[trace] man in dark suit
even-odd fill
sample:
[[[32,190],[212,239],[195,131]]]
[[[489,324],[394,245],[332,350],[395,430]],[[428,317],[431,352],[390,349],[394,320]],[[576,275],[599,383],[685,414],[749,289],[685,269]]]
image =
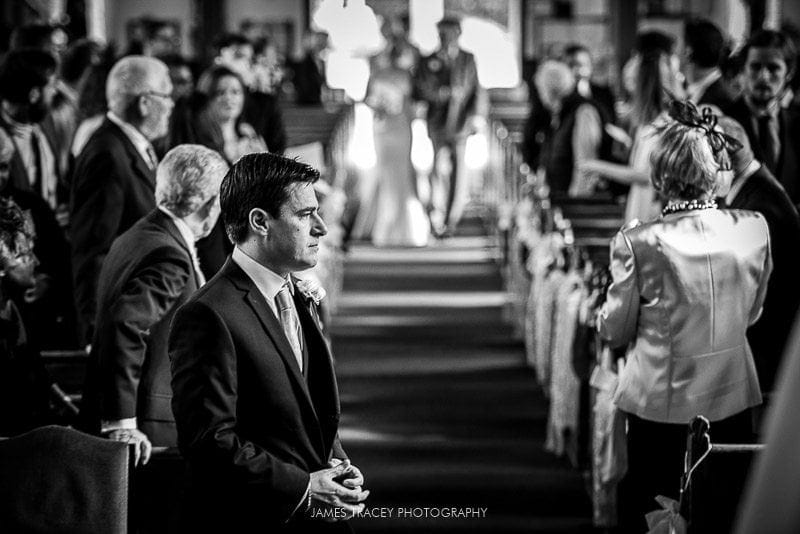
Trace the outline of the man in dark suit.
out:
[[[433,145],[435,162],[431,174],[431,218],[434,233],[439,236],[452,233],[455,229],[467,200],[467,190],[462,167],[466,138],[474,126],[471,119],[478,114],[479,101],[481,96],[474,56],[459,47],[458,40],[461,33],[460,21],[454,18],[444,18],[436,24],[441,46],[430,55],[422,58],[415,77],[415,98],[426,102],[428,107],[426,116],[428,133]],[[446,175],[440,175],[440,159],[446,151],[449,155],[449,170]],[[439,201],[437,191],[446,191],[443,206]]]
[[[106,87],[109,110],[106,119],[89,140],[77,159],[71,183],[71,203],[70,226],[72,246],[72,261],[77,306],[83,340],[88,343],[92,338],[96,307],[97,282],[104,258],[114,239],[155,208],[154,198],[156,158],[151,142],[166,134],[173,103],[171,96],[172,88],[167,67],[160,60],[139,56],[127,56],[118,61],[110,71]]]
[[[177,312],[170,332],[169,353],[172,363],[173,409],[177,424],[179,446],[189,465],[189,513],[199,531],[264,532],[349,532],[348,523],[320,521],[346,519],[360,512],[368,493],[362,490],[363,476],[348,460],[338,438],[339,399],[330,350],[320,328],[317,306],[322,294],[292,275],[316,265],[319,241],[328,231],[319,214],[313,184],[319,177],[318,171],[296,161],[267,153],[245,155],[231,167],[220,188],[221,209],[228,235],[237,246],[222,270]]]
[[[606,86],[592,82],[593,65],[590,50],[585,46],[577,43],[567,46],[564,50],[564,62],[569,66],[576,78],[576,93],[583,98],[594,102],[602,114],[605,122],[616,123],[615,99],[611,90]]]
[[[721,31],[713,22],[702,19],[695,19],[687,22],[684,33],[684,57],[683,68],[688,84],[687,92],[690,100],[698,106],[707,105],[716,107],[718,110],[725,109],[733,103],[735,96],[723,78],[720,66],[724,58],[726,49],[724,37]]]
[[[741,51],[744,62],[743,83],[743,95],[722,111],[740,123],[746,132],[756,159],[769,169],[785,189],[794,205],[800,203],[800,137],[800,118],[796,108],[785,109],[781,107],[781,101],[789,80],[795,73],[796,52],[792,43],[784,34],[770,30],[761,30],[751,36]]]
[[[196,270],[195,240],[206,236],[216,222],[219,212],[218,200],[219,186],[228,167],[220,154],[199,145],[180,145],[168,153],[158,167],[156,190],[157,207],[114,241],[100,272],[96,325],[84,392],[82,414],[89,430],[116,440],[135,442],[144,461],[149,457],[150,446],[177,447],[177,437],[171,406],[170,368],[167,352],[168,329],[175,311],[203,284],[202,273]]]
[[[762,391],[769,392],[773,391],[777,371],[800,306],[800,257],[797,253],[800,242],[800,217],[784,190],[767,168],[754,158],[745,130],[733,119],[724,116],[719,122],[725,133],[742,143],[741,149],[732,153],[732,164],[735,176],[730,190],[725,199],[728,208],[757,211],[765,217],[769,229],[773,267],[760,319],[748,329],[747,335],[754,357]]]

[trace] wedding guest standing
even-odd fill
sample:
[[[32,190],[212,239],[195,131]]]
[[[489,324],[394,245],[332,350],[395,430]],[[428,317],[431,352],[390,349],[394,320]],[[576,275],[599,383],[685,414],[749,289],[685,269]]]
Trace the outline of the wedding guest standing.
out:
[[[772,266],[767,223],[755,212],[719,210],[713,199],[718,186],[726,190],[729,183],[717,162],[725,159],[723,143],[710,125],[704,123],[696,113],[684,122],[673,120],[658,129],[652,169],[653,185],[667,199],[661,217],[648,223],[626,225],[611,243],[611,271],[613,280],[598,318],[599,334],[615,348],[631,344],[613,401],[627,416],[628,470],[620,485],[620,526],[622,532],[646,532],[645,514],[659,507],[654,498],[660,494],[677,500],[686,444],[687,423],[699,414],[711,420],[716,441],[740,443],[752,438],[751,408],[761,403],[762,399],[752,353],[745,333],[760,315]]]
[[[368,491],[362,491],[363,475],[349,462],[338,437],[340,406],[331,354],[319,326],[317,305],[323,294],[300,282],[294,274],[316,265],[319,242],[328,231],[319,214],[313,184],[319,177],[318,171],[297,161],[267,153],[245,155],[231,167],[221,186],[221,208],[226,230],[236,246],[222,270],[177,312],[169,337],[169,354],[172,364],[173,408],[177,424],[179,446],[189,465],[188,517],[197,532],[349,532],[346,521],[324,522],[322,517],[341,521],[362,510]]]
[[[173,105],[171,83],[166,65],[157,59],[140,56],[128,56],[119,60],[110,71],[106,85],[108,112],[102,123],[87,142],[77,159],[71,182],[71,203],[70,224],[73,272],[77,305],[83,340],[88,343],[92,339],[96,310],[97,283],[103,261],[113,240],[154,208],[155,172],[158,161],[151,143],[166,134]]]

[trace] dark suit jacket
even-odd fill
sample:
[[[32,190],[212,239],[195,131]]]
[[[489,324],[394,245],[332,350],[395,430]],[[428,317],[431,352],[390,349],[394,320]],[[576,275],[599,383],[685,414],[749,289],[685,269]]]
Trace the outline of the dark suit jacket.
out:
[[[82,411],[91,430],[99,432],[100,420],[115,420],[136,417],[138,428],[144,432],[155,446],[177,447],[177,438],[171,406],[172,397],[170,368],[167,350],[169,327],[176,310],[197,290],[199,283],[188,247],[174,222],[160,210],[154,210],[114,241],[100,273],[96,325],[86,382]]]
[[[700,105],[711,105],[715,106],[721,110],[725,110],[732,105],[736,96],[724,80],[720,78],[710,85],[702,95],[698,103]]]
[[[155,171],[150,170],[131,142],[117,125],[106,119],[90,139],[76,160],[74,172],[71,182],[70,231],[72,246],[72,260],[76,303],[84,340],[88,342],[91,338],[95,316],[97,283],[104,258],[114,240],[142,217],[154,209]]]
[[[616,123],[615,99],[613,93],[609,87],[592,83],[590,83],[590,87],[592,94],[591,100],[592,100],[597,104],[601,111],[605,113],[605,117],[606,122]]]
[[[316,307],[295,291],[295,303],[305,338],[305,375],[301,373],[281,325],[253,282],[230,258],[221,271],[188,301],[176,314],[169,339],[169,352],[172,364],[173,408],[178,428],[179,446],[189,465],[191,509],[187,515],[198,521],[198,525],[227,525],[226,531],[249,531],[254,524],[260,532],[273,531],[289,519],[305,494],[310,473],[325,467],[331,457],[346,458],[338,439],[339,401],[331,354],[319,327]]]
[[[755,174],[750,177],[730,204],[730,208],[757,211],[765,217],[769,229],[774,267],[770,279],[761,317],[748,331],[747,335],[754,357],[762,390],[768,392],[773,390],[777,370],[784,352],[785,346],[800,305],[800,254],[800,217],[782,187],[763,165]]]
[[[476,66],[473,55],[460,49],[453,61],[448,59],[445,51],[441,49],[422,59],[416,71],[414,98],[428,102],[427,119],[429,135],[435,139],[450,139],[457,135],[461,134],[468,117],[475,112],[479,89]],[[460,101],[438,92],[443,86],[450,89],[461,88],[465,93]]]
[[[796,106],[786,109],[781,109],[779,113],[779,130],[781,147],[776,167],[770,170],[785,189],[793,204],[800,205],[800,111]],[[760,161],[765,161],[758,141],[757,127],[751,112],[743,97],[739,97],[722,112],[738,121],[747,133],[755,158]]]
[[[292,74],[291,79],[295,89],[295,102],[300,105],[321,105],[321,90],[325,83],[325,74],[320,68],[311,53],[306,53],[300,60],[290,62],[289,66]]]

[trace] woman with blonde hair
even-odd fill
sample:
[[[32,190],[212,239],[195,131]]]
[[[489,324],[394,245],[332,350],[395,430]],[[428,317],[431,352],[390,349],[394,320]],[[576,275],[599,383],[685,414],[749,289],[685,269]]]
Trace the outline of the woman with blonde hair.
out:
[[[598,316],[598,331],[613,347],[631,345],[614,397],[616,406],[627,415],[628,472],[620,485],[620,521],[623,532],[646,532],[644,514],[659,507],[653,499],[660,494],[677,500],[688,424],[698,414],[710,420],[715,441],[746,442],[752,435],[750,409],[762,402],[754,361],[746,336],[746,329],[759,318],[772,266],[767,226],[763,217],[755,212],[717,209],[714,196],[725,193],[730,184],[730,174],[725,168],[730,140],[717,130],[713,116],[700,116],[691,104],[674,103],[666,122],[656,129],[654,150],[651,155],[652,185],[666,202],[660,217],[645,224],[628,223],[611,243],[611,270],[613,282],[607,291],[607,299]]]

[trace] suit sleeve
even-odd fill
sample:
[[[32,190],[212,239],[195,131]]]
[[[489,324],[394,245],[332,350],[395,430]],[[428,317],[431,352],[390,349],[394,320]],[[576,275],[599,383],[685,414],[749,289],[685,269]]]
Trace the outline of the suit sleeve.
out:
[[[635,337],[638,318],[640,296],[637,281],[635,257],[629,241],[623,232],[619,232],[611,243],[611,266],[612,283],[608,289],[605,302],[598,316],[598,330],[602,338],[608,341],[612,347],[619,347],[625,345]]]
[[[169,351],[172,368],[173,410],[176,420],[181,451],[189,462],[218,473],[237,486],[246,486],[255,499],[284,521],[289,519],[305,494],[310,480],[309,474],[299,467],[281,460],[260,446],[237,433],[237,353],[229,330],[220,315],[201,302],[195,301],[184,306],[177,313],[170,332]]]
[[[125,285],[119,297],[108,310],[101,310],[93,351],[98,351],[101,392],[102,390],[100,413],[103,420],[119,420],[136,416],[137,392],[146,355],[147,339],[150,329],[170,311],[182,294],[192,273],[192,265],[172,251],[172,258],[162,253],[163,259],[144,268],[133,276]]]
[[[97,152],[82,163],[76,173],[72,199],[72,207],[70,221],[72,241],[72,257],[76,304],[85,342],[91,340],[94,328],[97,292],[97,282],[104,259],[113,241],[117,236],[123,210],[125,193],[123,183],[123,172],[119,167],[119,163],[111,152]]]

